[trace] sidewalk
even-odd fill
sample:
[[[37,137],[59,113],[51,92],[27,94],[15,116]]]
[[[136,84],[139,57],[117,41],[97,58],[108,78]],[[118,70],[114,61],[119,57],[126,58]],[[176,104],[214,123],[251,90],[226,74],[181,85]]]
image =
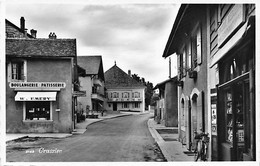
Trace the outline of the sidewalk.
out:
[[[148,127],[150,132],[155,140],[158,144],[164,156],[167,160],[168,162],[175,161],[194,161],[194,157],[193,155],[188,153],[187,154],[183,153],[188,151],[187,150],[185,146],[181,146],[183,145],[179,142],[178,141],[178,128],[176,127],[166,127],[161,124],[157,124],[154,120],[155,119],[149,119],[148,122]]]
[[[76,128],[71,134],[69,133],[7,133],[6,136],[6,142],[21,138],[28,137],[44,137],[61,138],[65,138],[73,135],[74,134],[83,134],[86,130],[87,126],[93,123],[107,119],[114,118],[122,116],[127,116],[132,114],[130,113],[115,113],[113,114],[104,114],[104,116],[99,115],[99,118],[97,119],[87,119],[83,122],[79,123],[76,124]]]

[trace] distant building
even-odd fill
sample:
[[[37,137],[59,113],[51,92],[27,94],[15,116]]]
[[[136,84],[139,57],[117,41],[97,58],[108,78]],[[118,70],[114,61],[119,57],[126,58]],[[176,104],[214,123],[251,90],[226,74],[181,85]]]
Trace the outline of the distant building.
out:
[[[157,84],[154,88],[159,90],[159,100],[157,100],[155,115],[155,118],[158,123],[161,123],[168,127],[178,127],[178,100],[177,82],[177,76],[173,78],[172,78]]]
[[[6,38],[6,132],[11,133],[39,133],[52,132],[69,133],[73,131],[74,127],[74,112],[76,107],[77,93],[78,89],[79,89],[77,76],[76,45],[76,39],[43,39],[31,38],[27,36],[19,35],[14,37],[10,37],[7,35]],[[16,27],[13,28],[17,30],[16,34],[25,34]],[[11,27],[7,27],[8,30],[12,29]],[[7,26],[12,25],[8,22]],[[5,33],[11,34],[9,31]]]
[[[115,65],[105,72],[105,86],[107,90],[107,100],[106,109],[110,111],[133,111],[144,112],[145,110],[145,87],[142,82],[138,82],[131,77],[131,72],[129,69],[128,74],[126,73],[115,64]]]
[[[79,103],[83,105],[82,106],[83,110],[86,110],[87,105],[88,106],[90,110],[99,111],[104,108],[103,107],[105,99],[105,92],[104,83],[105,79],[104,75],[102,59],[102,56],[78,56],[77,59],[78,65],[85,70],[85,73],[80,75],[79,78],[80,83],[82,91],[86,91],[86,96],[80,97],[78,99]]]

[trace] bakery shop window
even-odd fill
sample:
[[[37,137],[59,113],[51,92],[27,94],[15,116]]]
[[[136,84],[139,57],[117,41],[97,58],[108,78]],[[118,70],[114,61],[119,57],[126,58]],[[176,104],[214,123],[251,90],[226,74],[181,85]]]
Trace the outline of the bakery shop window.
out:
[[[40,102],[30,101],[29,102],[25,102],[25,120],[51,120],[50,117],[51,112],[50,105],[51,105],[49,101]]]

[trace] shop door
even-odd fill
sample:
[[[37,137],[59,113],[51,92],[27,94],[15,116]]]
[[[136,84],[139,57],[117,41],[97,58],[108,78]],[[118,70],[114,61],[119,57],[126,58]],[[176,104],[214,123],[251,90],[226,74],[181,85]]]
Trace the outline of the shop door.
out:
[[[113,111],[117,111],[117,103],[113,103]]]
[[[224,95],[225,100],[225,104],[224,108],[226,116],[225,128],[225,140],[227,144],[230,148],[230,150],[226,149],[230,152],[230,158],[226,158],[226,156],[223,156],[223,159],[226,160],[243,161],[243,153],[247,153],[250,144],[250,109],[249,82],[247,78],[246,80],[240,81],[230,85],[225,91],[225,97]]]

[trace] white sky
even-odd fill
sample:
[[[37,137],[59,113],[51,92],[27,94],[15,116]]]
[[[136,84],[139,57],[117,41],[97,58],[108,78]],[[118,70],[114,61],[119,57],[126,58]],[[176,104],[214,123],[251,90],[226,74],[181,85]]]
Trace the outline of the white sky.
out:
[[[77,55],[102,55],[104,72],[114,65],[115,60],[117,65],[126,72],[130,69],[132,73],[145,78],[146,81],[150,81],[155,85],[169,78],[169,59],[164,59],[162,55],[172,27],[179,7],[179,5],[169,3],[133,4],[116,3],[100,4],[90,4],[82,1],[81,3],[56,3],[18,3],[24,1],[15,1],[15,3],[9,3],[13,1],[6,1],[6,18],[19,27],[20,25],[20,18],[22,15],[25,19],[25,26],[28,30],[37,29],[37,38],[47,38],[50,32],[55,32],[58,38],[76,38],[77,42]],[[176,56],[172,56],[172,77],[176,75]]]

